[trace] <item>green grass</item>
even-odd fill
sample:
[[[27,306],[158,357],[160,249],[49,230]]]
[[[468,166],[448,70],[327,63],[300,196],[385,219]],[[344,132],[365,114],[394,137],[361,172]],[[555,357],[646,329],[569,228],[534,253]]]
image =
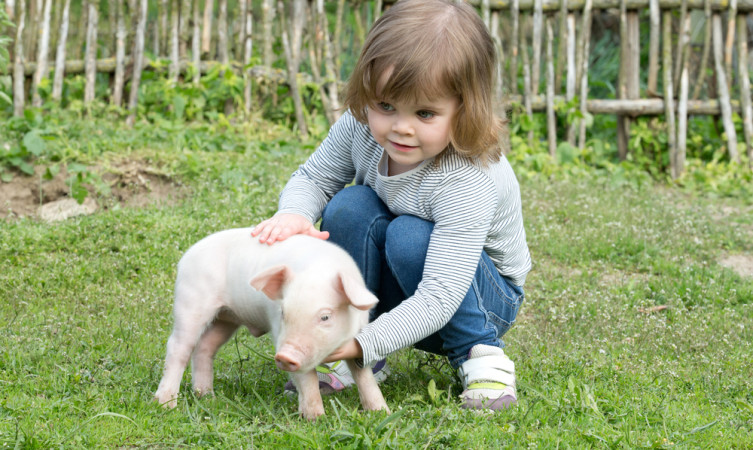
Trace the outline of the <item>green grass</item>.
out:
[[[361,412],[354,389],[325,399],[326,418],[311,424],[296,415],[296,402],[281,395],[286,376],[271,363],[272,343],[241,332],[221,350],[215,364],[215,398],[195,399],[190,392],[190,370],[184,377],[179,407],[166,412],[151,400],[160,378],[166,341],[171,329],[172,287],[177,259],[193,242],[219,229],[251,225],[274,213],[278,193],[291,172],[312,151],[312,142],[302,143],[272,125],[258,121],[253,127],[187,127],[143,126],[131,132],[113,127],[94,133],[88,124],[76,124],[60,157],[73,153],[91,164],[124,155],[145,160],[187,183],[191,193],[178,202],[141,209],[117,208],[52,225],[26,219],[0,225],[0,448],[196,447],[487,448],[503,447],[574,448],[753,448],[753,282],[716,263],[725,254],[753,254],[753,221],[749,207],[735,200],[694,197],[661,186],[615,187],[605,178],[595,176],[543,178],[520,168],[527,236],[534,260],[518,324],[504,337],[518,373],[520,406],[491,416],[465,411],[458,407],[459,384],[447,363],[416,350],[403,350],[389,357],[394,374],[381,386],[393,414]],[[665,304],[663,311],[641,312]]]

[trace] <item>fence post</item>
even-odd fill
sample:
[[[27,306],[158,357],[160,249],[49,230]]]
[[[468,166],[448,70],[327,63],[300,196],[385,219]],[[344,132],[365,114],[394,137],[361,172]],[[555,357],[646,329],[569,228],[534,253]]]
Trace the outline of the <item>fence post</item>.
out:
[[[660,34],[660,12],[659,0],[650,0],[650,26],[649,61],[647,87],[647,93],[650,98],[658,95],[657,87],[658,83],[659,54]]]
[[[128,108],[130,113],[126,121],[127,126],[131,127],[135,122],[135,118],[137,110],[138,96],[139,86],[143,68],[143,56],[145,41],[145,35],[147,12],[147,0],[140,0],[138,8],[138,16],[132,54],[133,60],[133,74],[131,82],[129,103]]]
[[[750,82],[748,70],[748,49],[747,38],[748,40],[746,17],[740,14],[737,19],[738,66],[740,83],[740,95],[742,102],[742,108],[743,128],[747,151],[749,168],[753,169],[753,108],[751,104],[751,95]]]
[[[667,139],[671,172],[675,172],[676,139],[674,96],[672,56],[672,44],[671,40],[672,32],[672,14],[670,10],[665,10],[662,19],[662,68],[665,112],[665,119],[667,123]]]
[[[634,10],[627,11],[626,0],[621,0],[620,16],[621,21],[620,30],[621,49],[620,54],[620,66],[618,86],[618,98],[625,99],[635,99],[639,97],[640,47],[639,43],[640,35],[638,13]],[[630,117],[623,115],[617,115],[617,135],[618,153],[620,160],[624,160],[627,156],[630,131]]]
[[[115,75],[111,100],[111,104],[120,107],[122,103],[123,89],[125,80],[125,55],[127,34],[125,22],[125,15],[124,0],[115,0],[116,4],[116,58]]]
[[[89,104],[94,100],[96,91],[95,89],[96,81],[96,64],[98,25],[98,5],[94,3],[94,0],[87,1],[88,16],[86,37],[85,64],[85,80],[84,103]]]
[[[553,43],[554,38],[552,28],[552,18],[547,16],[546,21],[547,42],[546,43],[546,95],[547,125],[548,147],[550,156],[554,159],[556,158],[557,141],[556,122],[554,107],[554,86],[555,82],[553,54]]]
[[[580,84],[580,110],[583,117],[580,119],[579,128],[579,139],[578,143],[580,149],[584,149],[586,141],[586,117],[588,113],[587,107],[588,87],[588,73],[590,46],[590,40],[592,20],[592,0],[586,0],[583,15],[583,27],[582,31],[583,37],[583,45],[582,70]]]
[[[677,117],[677,148],[674,157],[674,164],[671,164],[672,172],[672,177],[676,179],[683,173],[685,164],[687,143],[687,122],[688,116],[687,112],[688,102],[689,78],[688,69],[689,62],[690,30],[690,14],[685,14],[684,20],[681,24],[681,33],[680,40],[682,43],[681,51],[677,54],[682,56],[682,62],[679,81],[679,95]]]
[[[717,84],[718,96],[724,128],[727,139],[727,144],[729,156],[731,160],[739,163],[740,159],[737,149],[737,142],[734,125],[732,119],[732,114],[730,102],[730,95],[723,63],[722,46],[722,25],[720,13],[715,13],[712,20],[713,31],[714,56]]]
[[[701,89],[706,80],[706,70],[711,44],[712,27],[711,20],[711,0],[704,0],[705,33],[701,60],[694,88],[692,96],[692,99],[695,100],[699,97]]]
[[[68,36],[70,0],[65,0],[60,27],[56,56],[52,92],[51,96],[53,101],[60,101],[62,94],[62,90],[65,71],[66,45]]]
[[[14,116],[19,117],[23,116],[25,104],[25,90],[24,86],[25,82],[24,65],[24,51],[23,40],[26,16],[25,0],[21,0],[18,4],[18,18],[14,52],[13,86],[14,94]]]
[[[38,88],[42,80],[48,76],[48,59],[50,36],[50,23],[52,0],[45,0],[43,10],[42,23],[39,31],[39,41],[36,61],[37,65],[33,78],[31,87],[32,93],[32,105],[38,107],[42,105],[42,100]]]
[[[519,0],[512,0],[510,6],[511,10],[512,30],[511,28],[510,61],[509,69],[510,85],[510,94],[516,94],[519,92],[517,80],[518,80],[518,65],[519,43],[519,19],[520,15],[519,10]]]

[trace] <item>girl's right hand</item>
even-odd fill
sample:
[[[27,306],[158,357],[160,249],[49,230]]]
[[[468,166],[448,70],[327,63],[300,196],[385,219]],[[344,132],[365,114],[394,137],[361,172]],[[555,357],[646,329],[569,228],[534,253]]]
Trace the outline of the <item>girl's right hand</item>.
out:
[[[329,238],[329,232],[317,230],[309,220],[299,214],[282,213],[273,216],[257,225],[251,232],[252,237],[259,237],[259,242],[270,245],[275,242],[284,240],[289,237],[296,234],[303,234],[325,240]]]

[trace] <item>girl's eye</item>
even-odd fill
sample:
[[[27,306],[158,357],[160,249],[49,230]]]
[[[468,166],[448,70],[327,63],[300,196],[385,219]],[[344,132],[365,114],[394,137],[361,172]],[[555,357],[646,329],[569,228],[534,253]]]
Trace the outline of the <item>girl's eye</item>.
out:
[[[392,111],[395,109],[394,108],[391,104],[384,102],[380,102],[377,104],[380,109],[384,111]]]
[[[430,111],[420,110],[422,111],[418,111],[417,114],[421,119],[430,119],[434,117],[435,115],[436,114]]]

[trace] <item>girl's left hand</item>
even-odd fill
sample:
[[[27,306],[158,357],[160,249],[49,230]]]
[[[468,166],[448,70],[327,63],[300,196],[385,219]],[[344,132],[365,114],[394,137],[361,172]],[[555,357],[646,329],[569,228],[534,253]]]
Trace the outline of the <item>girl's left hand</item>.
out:
[[[351,339],[351,340],[336,350],[326,358],[325,358],[324,362],[333,362],[345,359],[355,359],[363,357],[363,353],[362,349],[360,345],[356,339]]]

